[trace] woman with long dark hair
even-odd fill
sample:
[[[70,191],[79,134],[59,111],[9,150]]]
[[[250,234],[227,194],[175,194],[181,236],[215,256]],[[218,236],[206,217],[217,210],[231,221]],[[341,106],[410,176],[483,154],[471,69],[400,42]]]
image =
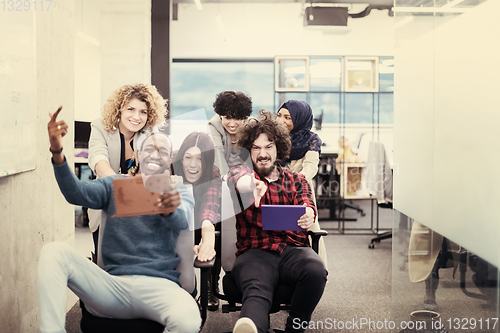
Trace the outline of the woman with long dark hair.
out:
[[[193,187],[193,193],[195,200],[194,212],[195,220],[195,242],[194,251],[200,261],[206,261],[212,259],[215,255],[215,229],[214,225],[220,220],[220,191],[222,182],[219,170],[214,164],[215,155],[214,144],[211,138],[208,134],[201,132],[193,132],[185,138],[178,151],[173,164],[173,172],[175,175],[182,176],[185,184],[191,184]],[[209,288],[208,310],[214,311],[218,309],[219,304],[218,299],[214,296]]]

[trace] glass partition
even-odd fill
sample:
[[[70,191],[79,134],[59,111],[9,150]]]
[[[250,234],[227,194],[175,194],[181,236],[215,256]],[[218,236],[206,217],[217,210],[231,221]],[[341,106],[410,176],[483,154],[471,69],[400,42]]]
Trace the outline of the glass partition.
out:
[[[497,267],[463,246],[429,228],[425,225],[394,209],[394,217],[392,255],[392,320],[396,325],[392,331],[402,333],[417,332],[499,332],[499,290],[498,286],[499,276]]]
[[[500,332],[499,276],[498,271],[500,249],[498,241],[500,237],[498,206],[499,197],[497,189],[500,183],[497,173],[498,158],[490,153],[497,149],[500,139],[495,128],[499,121],[496,80],[500,70],[496,48],[490,41],[491,33],[500,31],[497,14],[500,9],[500,2],[496,0],[451,1],[395,0],[395,70],[394,119],[394,202],[395,214],[393,230],[392,265],[392,299],[391,314],[395,323],[413,320],[413,327],[405,330],[401,327],[393,328],[392,332]],[[465,160],[469,158],[482,164],[472,169]],[[466,147],[473,147],[473,156],[466,154]]]

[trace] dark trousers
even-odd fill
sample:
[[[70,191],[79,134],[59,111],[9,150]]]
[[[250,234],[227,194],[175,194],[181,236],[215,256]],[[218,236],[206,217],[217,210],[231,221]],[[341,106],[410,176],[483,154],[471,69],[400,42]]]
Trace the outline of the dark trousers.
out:
[[[316,253],[309,247],[299,247],[287,246],[281,255],[274,251],[251,249],[237,257],[231,273],[243,294],[243,302],[240,317],[247,317],[253,320],[258,329],[259,333],[266,333],[269,327],[269,311],[271,307],[274,291],[278,282],[296,286],[292,299],[290,311],[286,326],[286,332],[303,332],[301,325],[304,321],[308,324],[312,314],[323,293],[328,274],[322,261]]]

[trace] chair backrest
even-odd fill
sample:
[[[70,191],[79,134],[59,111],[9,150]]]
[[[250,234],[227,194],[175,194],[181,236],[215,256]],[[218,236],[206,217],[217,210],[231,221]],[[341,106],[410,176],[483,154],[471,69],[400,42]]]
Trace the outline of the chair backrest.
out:
[[[179,281],[182,287],[191,294],[195,291],[195,276],[194,264],[195,256],[193,251],[194,241],[194,209],[189,222],[189,228],[181,231],[177,240],[175,252],[180,256],[181,260],[176,270],[180,273]],[[102,218],[99,230],[97,263],[102,269],[104,266],[102,259],[101,246],[104,231],[106,223],[106,214],[102,211]],[[191,185],[186,185],[186,186],[193,194],[193,189]]]
[[[370,194],[376,196],[378,204],[392,202],[393,194],[393,178],[391,166],[383,144],[379,142],[371,141],[369,145],[367,164],[365,170],[365,177],[368,190]]]
[[[195,275],[194,264],[195,256],[193,251],[194,243],[194,208],[189,223],[189,228],[181,231],[178,238],[175,251],[182,258],[176,270],[180,273],[179,281],[181,285],[188,293],[192,294],[195,289],[196,280]],[[193,189],[192,185],[186,185],[191,192],[193,195]]]
[[[236,257],[235,255],[236,251],[236,221],[234,209],[229,188],[226,181],[222,182],[221,195],[221,262],[222,268],[227,272],[231,271]]]

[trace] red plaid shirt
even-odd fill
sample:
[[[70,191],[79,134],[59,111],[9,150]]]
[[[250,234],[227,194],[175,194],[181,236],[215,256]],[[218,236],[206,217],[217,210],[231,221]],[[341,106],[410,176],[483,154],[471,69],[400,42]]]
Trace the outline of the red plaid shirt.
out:
[[[241,254],[250,249],[263,249],[277,251],[280,255],[287,245],[302,247],[310,247],[307,236],[307,232],[303,231],[270,231],[262,229],[262,217],[261,208],[255,207],[253,193],[241,193],[237,190],[233,190],[232,195],[235,212],[241,212],[236,215],[237,223],[236,222],[237,231],[237,249],[236,256]],[[267,191],[261,200],[260,204],[283,205],[301,205],[305,203],[307,206],[313,208],[316,215],[316,208],[313,202],[310,187],[305,177],[301,174],[285,170],[278,166],[279,174],[278,180],[270,182],[266,179],[262,179],[247,165],[241,165],[231,169],[228,175],[228,185],[230,189],[236,189],[235,185],[242,176],[254,174],[256,179],[264,181],[267,186]]]
[[[222,182],[218,169],[214,166],[213,180],[197,186],[199,187],[195,189],[195,215],[196,223],[201,224],[204,220],[209,220],[213,225],[220,221],[220,216],[219,212],[220,208],[220,190]]]

